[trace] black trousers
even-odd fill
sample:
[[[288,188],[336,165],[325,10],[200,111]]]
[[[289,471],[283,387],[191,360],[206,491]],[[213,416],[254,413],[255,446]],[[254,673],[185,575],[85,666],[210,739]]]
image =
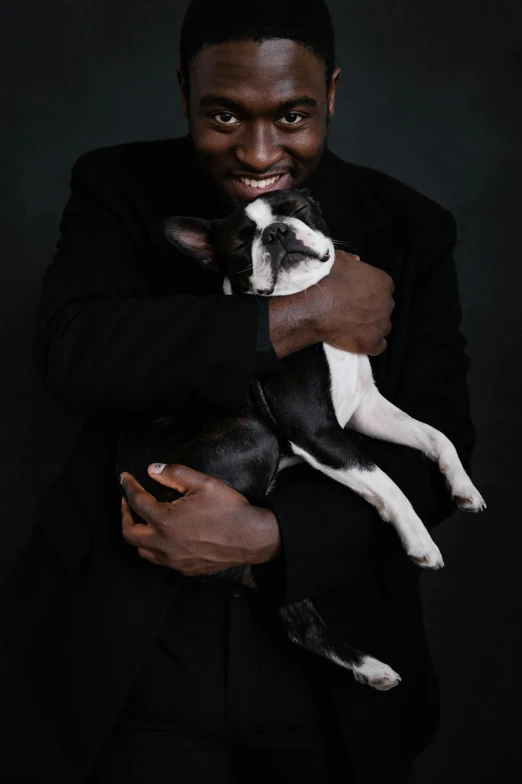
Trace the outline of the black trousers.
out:
[[[315,780],[319,784],[352,782],[349,760],[343,751],[335,718],[319,679],[317,657],[289,642],[275,610],[261,605],[256,590],[229,585],[210,585],[193,578],[184,578],[169,615],[132,690],[118,722],[85,782],[103,784],[121,781],[130,784],[172,784],[176,782],[227,784],[264,782],[282,782]]]

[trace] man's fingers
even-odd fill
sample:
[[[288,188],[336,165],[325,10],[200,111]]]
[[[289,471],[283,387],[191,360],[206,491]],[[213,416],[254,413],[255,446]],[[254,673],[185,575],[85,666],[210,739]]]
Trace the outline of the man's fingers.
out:
[[[142,558],[156,564],[164,565],[164,557],[162,552],[156,548],[152,547],[156,540],[157,535],[155,530],[152,526],[134,522],[131,515],[129,506],[125,498],[122,498],[122,534],[125,541],[131,545],[137,547],[138,553]]]
[[[122,534],[125,541],[134,546],[140,546],[150,543],[151,537],[154,533],[152,526],[146,525],[139,523],[135,523],[130,513],[129,505],[125,499],[122,499]]]
[[[148,470],[150,476],[162,484],[177,490],[182,493],[191,492],[195,492],[202,489],[203,485],[208,485],[209,481],[217,481],[208,475],[181,464],[165,464],[156,463],[149,465]]]
[[[149,523],[154,523],[157,519],[159,514],[161,514],[161,508],[165,505],[156,500],[153,495],[147,492],[141,485],[130,473],[122,472],[123,481],[121,482],[127,502],[143,519]]]

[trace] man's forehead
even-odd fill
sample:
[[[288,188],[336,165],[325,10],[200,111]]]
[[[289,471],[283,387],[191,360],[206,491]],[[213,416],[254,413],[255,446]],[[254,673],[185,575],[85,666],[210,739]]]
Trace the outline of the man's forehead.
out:
[[[298,95],[297,90],[293,93],[294,97],[290,98],[285,97],[291,94],[286,88],[280,94],[277,90],[267,91],[262,94],[258,91],[251,91],[249,87],[238,90],[236,86],[233,90],[227,90],[226,94],[208,93],[197,97],[200,108],[219,106],[233,111],[240,109],[248,110],[251,105],[257,111],[265,109],[271,110],[276,109],[282,113],[291,112],[299,107],[304,108],[315,108],[319,105],[319,101],[311,95]]]
[[[211,95],[218,96],[224,95],[237,102],[273,102],[274,98],[281,103],[309,93],[322,92],[324,88],[324,65],[321,60],[303,46],[293,41],[282,39],[274,39],[258,43],[251,41],[228,42],[207,47],[198,53],[192,72],[192,83],[199,97]]]

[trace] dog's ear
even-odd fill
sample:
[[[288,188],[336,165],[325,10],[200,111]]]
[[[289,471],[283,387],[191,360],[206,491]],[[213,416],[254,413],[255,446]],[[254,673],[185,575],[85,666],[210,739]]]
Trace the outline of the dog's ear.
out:
[[[177,216],[168,219],[165,223],[164,230],[166,238],[179,250],[195,259],[206,268],[217,270],[216,259],[216,234],[220,221],[216,220],[211,221],[195,218]]]

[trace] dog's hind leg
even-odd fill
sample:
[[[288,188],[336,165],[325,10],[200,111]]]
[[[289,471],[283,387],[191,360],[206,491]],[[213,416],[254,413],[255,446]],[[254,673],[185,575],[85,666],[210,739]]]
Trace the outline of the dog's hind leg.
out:
[[[445,475],[447,485],[457,505],[465,511],[478,512],[486,508],[486,504],[464,469],[454,446],[446,436],[433,427],[413,418],[394,405],[381,395],[377,387],[369,389],[351,418],[348,427],[358,432],[380,439],[416,448],[437,463],[441,472]]]
[[[286,358],[283,372],[268,375],[261,384],[267,405],[292,453],[301,458],[317,470],[351,489],[375,507],[382,519],[393,524],[408,555],[421,567],[437,569],[444,565],[441,554],[410,502],[398,486],[377,466],[357,448],[355,435],[341,425],[334,407],[331,389],[331,370],[322,345],[316,345],[311,352],[306,349]]]
[[[291,641],[324,658],[342,667],[352,670],[354,677],[358,682],[369,685],[378,690],[389,690],[400,682],[401,678],[392,668],[376,659],[353,648],[336,636],[326,625],[317,611],[311,600],[307,599],[290,605],[279,607],[278,611]]]
[[[375,507],[383,520],[392,524],[399,536],[406,552],[415,563],[424,568],[439,569],[444,565],[441,553],[414,509],[410,501],[390,477],[371,461],[360,453],[350,441],[349,433],[341,428],[337,422],[312,441],[310,435],[296,437],[296,442],[289,442],[292,452],[301,457],[317,470],[351,489]]]

